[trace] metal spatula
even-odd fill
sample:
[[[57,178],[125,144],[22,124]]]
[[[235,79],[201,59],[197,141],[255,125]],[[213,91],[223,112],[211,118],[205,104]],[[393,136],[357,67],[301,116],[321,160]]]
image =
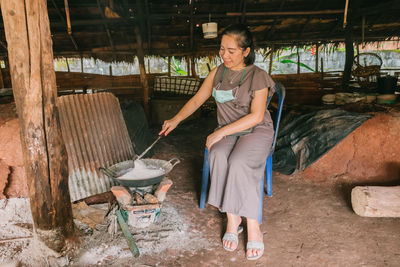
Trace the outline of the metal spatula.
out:
[[[138,157],[134,158],[134,160],[136,160],[140,159],[155,145],[163,136],[164,135],[160,135],[149,147],[145,149],[145,151],[141,153]]]

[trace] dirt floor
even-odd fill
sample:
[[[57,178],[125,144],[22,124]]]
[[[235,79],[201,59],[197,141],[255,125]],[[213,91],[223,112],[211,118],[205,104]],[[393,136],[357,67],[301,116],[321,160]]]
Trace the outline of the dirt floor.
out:
[[[223,234],[226,221],[224,215],[214,208],[207,206],[203,211],[198,207],[205,137],[215,126],[214,120],[205,118],[183,124],[156,145],[154,158],[168,160],[177,156],[181,161],[168,176],[174,183],[167,195],[159,222],[150,229],[131,230],[143,255],[138,258],[132,258],[123,237],[120,233],[113,237],[108,234],[105,226],[92,229],[80,226],[83,241],[72,257],[50,261],[48,257],[44,262],[50,266],[214,266],[400,266],[400,218],[366,218],[358,216],[352,211],[350,200],[351,184],[305,182],[300,176],[285,176],[273,172],[273,197],[264,197],[263,223],[261,227],[264,235],[265,252],[262,258],[254,262],[247,261],[245,257],[246,231],[239,236],[239,248],[234,252],[228,252],[223,249],[220,241]],[[24,241],[16,241],[12,244],[0,244],[0,261],[33,266],[44,266],[36,259],[46,257],[43,249],[39,254],[31,238]],[[23,226],[25,233],[31,231],[28,220],[16,215],[7,224]],[[8,207],[15,212],[24,208]],[[155,137],[159,129],[155,127],[153,131]],[[7,234],[0,231],[0,235],[5,238]],[[4,204],[0,211],[4,210]]]

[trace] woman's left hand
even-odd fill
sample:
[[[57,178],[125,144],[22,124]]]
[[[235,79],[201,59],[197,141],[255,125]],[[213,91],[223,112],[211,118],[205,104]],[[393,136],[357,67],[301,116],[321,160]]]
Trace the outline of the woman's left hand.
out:
[[[213,145],[217,142],[221,140],[224,136],[225,135],[222,135],[219,131],[215,131],[217,132],[214,132],[207,137],[206,144],[207,149],[210,150]]]

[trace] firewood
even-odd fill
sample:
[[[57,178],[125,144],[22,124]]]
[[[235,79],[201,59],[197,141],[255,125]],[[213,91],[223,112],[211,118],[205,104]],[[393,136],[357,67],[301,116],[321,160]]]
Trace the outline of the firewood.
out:
[[[135,192],[133,195],[133,197],[136,203],[136,205],[141,205],[145,204],[145,200],[142,197],[138,192]]]
[[[156,197],[149,193],[146,193],[144,196],[144,201],[145,199],[146,203],[152,204],[156,204],[158,203],[158,199]]]

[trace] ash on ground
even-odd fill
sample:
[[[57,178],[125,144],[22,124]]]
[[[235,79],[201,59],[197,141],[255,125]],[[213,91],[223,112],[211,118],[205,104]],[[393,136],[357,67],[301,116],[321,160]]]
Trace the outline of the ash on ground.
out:
[[[188,224],[172,205],[168,203],[164,203],[159,218],[157,222],[145,228],[140,228],[130,227],[130,231],[140,252],[140,257],[157,254],[167,250],[176,250],[182,252],[192,252],[209,247],[218,246],[212,241],[205,239],[200,232],[193,229]],[[74,262],[77,266],[99,264],[116,265],[128,263],[134,259],[128,247],[122,232],[119,230],[117,234],[113,236],[107,233],[107,225],[102,225],[91,234],[91,238],[87,238],[82,245],[80,254]]]
[[[0,200],[0,240],[10,240],[0,244],[0,264],[9,263],[13,266],[45,266],[49,264],[53,266],[92,266],[96,265],[119,266],[138,260],[132,256],[124,236],[120,228],[114,236],[107,232],[109,220],[105,220],[94,229],[74,220],[82,235],[81,244],[72,259],[57,254],[43,245],[32,237],[32,218],[29,206],[29,199],[23,198],[6,199]],[[215,248],[218,244],[203,237],[200,231],[192,228],[170,203],[164,203],[159,218],[157,222],[145,228],[138,228],[130,227],[130,231],[140,251],[140,258],[160,253],[166,250],[174,250],[180,253],[191,252],[206,248]],[[107,208],[107,204],[95,206],[98,208]]]

